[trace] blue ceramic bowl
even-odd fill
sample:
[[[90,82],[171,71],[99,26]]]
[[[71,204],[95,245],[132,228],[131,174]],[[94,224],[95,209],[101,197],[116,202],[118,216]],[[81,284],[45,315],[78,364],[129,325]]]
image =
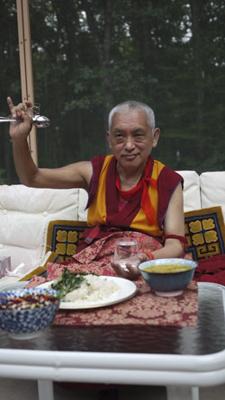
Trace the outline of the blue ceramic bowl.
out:
[[[138,267],[144,279],[149,285],[156,294],[168,296],[177,295],[181,294],[182,292],[192,280],[197,264],[196,262],[191,260],[178,258],[171,258],[169,259],[160,259],[152,260],[141,263]],[[171,267],[176,269],[178,265],[180,267],[189,268],[182,271],[176,271],[172,272]],[[160,272],[156,272],[150,271],[156,266],[160,267]]]
[[[56,291],[52,289],[30,288],[23,289],[9,290],[0,293],[0,328],[9,333],[11,337],[20,338],[22,339],[35,337],[52,323],[59,306],[59,299]]]

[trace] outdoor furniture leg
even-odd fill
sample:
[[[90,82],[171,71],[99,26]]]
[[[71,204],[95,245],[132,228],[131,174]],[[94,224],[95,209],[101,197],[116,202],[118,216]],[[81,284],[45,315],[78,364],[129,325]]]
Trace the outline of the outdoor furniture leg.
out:
[[[167,400],[181,400],[179,399],[186,400],[199,400],[199,389],[198,387],[180,386],[167,386]]]
[[[39,381],[38,379],[38,392],[39,400],[54,400],[54,392],[53,381],[49,380],[44,380],[40,379]]]

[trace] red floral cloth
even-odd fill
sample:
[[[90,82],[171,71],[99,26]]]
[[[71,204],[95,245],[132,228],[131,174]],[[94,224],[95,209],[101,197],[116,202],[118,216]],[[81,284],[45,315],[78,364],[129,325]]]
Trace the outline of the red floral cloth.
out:
[[[146,325],[175,326],[181,327],[194,326],[197,322],[198,300],[197,284],[193,281],[186,290],[180,295],[176,297],[162,297],[155,295],[141,278],[137,283],[138,289],[137,293],[133,298],[117,304],[103,308],[99,308],[88,310],[62,310],[57,313],[54,323],[55,325],[84,326],[95,326],[130,325],[141,326]]]
[[[162,245],[155,239],[143,233],[134,231],[111,232],[108,236],[97,240],[72,257],[70,261],[62,264],[52,263],[48,264],[48,280],[56,279],[62,272],[65,266],[72,272],[87,272],[94,273],[101,275],[115,276],[116,274],[114,270],[111,266],[111,260],[114,253],[115,245],[117,240],[123,238],[135,239],[137,241],[140,254],[146,250],[151,251],[161,248]]]
[[[100,275],[115,276],[116,274],[114,270],[111,266],[111,260],[113,256],[116,242],[119,239],[131,238],[137,240],[139,251],[141,253],[152,251],[161,248],[162,246],[156,239],[144,233],[133,231],[116,231],[108,234],[108,235],[97,240],[73,256],[71,260],[60,264],[56,262],[48,263],[47,268],[47,278],[36,276],[32,278],[29,284],[29,287],[33,287],[45,282],[47,280],[53,280],[58,278],[62,273],[65,268],[67,268],[72,272],[88,272]]]
[[[212,282],[220,284],[225,285],[225,255],[216,255],[218,256],[213,256],[206,259],[201,260],[198,262],[198,266],[196,269],[195,275],[195,279],[198,281],[205,282]]]
[[[54,322],[57,325],[87,326],[134,325],[140,326],[145,325],[178,326],[192,326],[196,324],[197,320],[198,301],[197,296],[197,285],[194,281],[179,297],[160,297],[154,294],[140,276],[136,283],[138,288],[137,294],[132,298],[126,301],[108,307],[88,310],[63,310],[58,313]],[[113,255],[116,241],[120,238],[134,238],[138,243],[140,252],[144,252],[145,250],[152,251],[161,247],[161,244],[155,239],[145,234],[139,232],[130,231],[126,232],[115,232],[111,233],[107,236],[96,241],[72,257],[69,262],[61,264],[53,263],[48,263],[47,280],[53,280],[59,277],[62,273],[65,267],[74,272],[88,272],[101,275],[116,276],[115,272],[111,266],[111,259]],[[30,286],[35,286],[46,279],[35,276],[31,281]]]

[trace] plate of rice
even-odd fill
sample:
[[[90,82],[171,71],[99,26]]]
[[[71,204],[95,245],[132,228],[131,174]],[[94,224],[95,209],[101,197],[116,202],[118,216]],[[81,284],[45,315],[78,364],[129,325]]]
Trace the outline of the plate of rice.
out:
[[[103,276],[99,276],[92,274],[85,274],[77,287],[66,293],[61,293],[60,309],[84,309],[104,307],[124,301],[134,296],[137,290],[137,288],[134,282],[120,277]],[[57,284],[61,281],[60,280],[47,282],[38,287],[51,287],[57,290]],[[78,273],[77,275],[78,279],[80,276]]]

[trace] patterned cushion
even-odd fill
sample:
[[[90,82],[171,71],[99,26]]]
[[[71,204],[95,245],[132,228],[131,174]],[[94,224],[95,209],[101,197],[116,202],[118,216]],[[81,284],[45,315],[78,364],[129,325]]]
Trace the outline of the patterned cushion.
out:
[[[188,212],[185,213],[185,233],[188,243],[188,247],[187,252],[192,254],[192,258],[196,260],[200,260],[211,256],[223,254],[225,253],[225,229],[222,211],[221,207],[211,207],[209,208],[201,209]]]
[[[77,244],[81,233],[87,226],[86,222],[66,220],[56,220],[50,222],[48,226],[47,239],[46,247],[46,251],[52,251],[55,256],[55,260],[56,258],[58,263],[69,259],[72,255],[76,253]]]

